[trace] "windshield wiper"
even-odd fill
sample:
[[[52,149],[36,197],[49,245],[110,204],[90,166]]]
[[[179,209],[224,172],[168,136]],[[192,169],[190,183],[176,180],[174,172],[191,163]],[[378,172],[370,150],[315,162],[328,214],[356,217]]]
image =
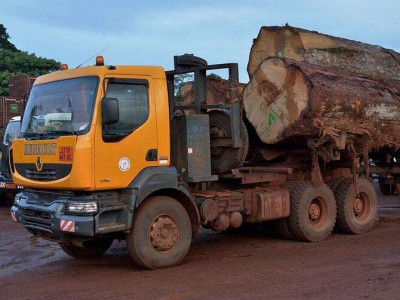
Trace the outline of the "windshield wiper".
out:
[[[77,132],[72,130],[71,131],[63,130],[50,130],[52,131],[47,131],[48,134],[53,135],[77,135]]]
[[[51,131],[30,133],[24,133],[20,135],[21,137],[26,138],[32,139],[36,139],[36,140],[45,138],[52,139],[56,138],[63,135],[77,135],[77,132],[75,131],[53,131],[55,130]]]
[[[32,132],[30,133],[22,133],[21,132],[20,137],[32,139],[37,139],[35,140],[41,139],[45,137],[45,138],[49,138],[50,137],[47,132]]]

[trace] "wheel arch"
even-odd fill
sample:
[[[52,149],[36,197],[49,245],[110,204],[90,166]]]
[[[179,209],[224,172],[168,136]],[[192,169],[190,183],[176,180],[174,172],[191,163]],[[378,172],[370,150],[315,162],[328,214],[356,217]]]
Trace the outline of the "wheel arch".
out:
[[[176,168],[172,167],[151,167],[143,170],[130,185],[129,187],[132,192],[131,202],[130,203],[132,213],[144,202],[152,196],[161,196],[161,195],[170,197],[176,200],[183,205],[187,212],[191,221],[192,227],[192,232],[193,236],[196,236],[200,230],[201,225],[200,220],[200,215],[196,204],[195,203],[194,198],[191,194],[187,185],[183,182],[178,182],[178,174]]]
[[[188,190],[186,193],[181,190],[166,188],[168,189],[164,189],[158,190],[149,195],[144,201],[149,198],[153,196],[167,196],[172,198],[178,201],[184,207],[187,212],[190,219],[191,220],[192,232],[193,237],[197,236],[200,230],[201,226],[200,217],[199,212],[195,203],[192,196],[190,194]]]

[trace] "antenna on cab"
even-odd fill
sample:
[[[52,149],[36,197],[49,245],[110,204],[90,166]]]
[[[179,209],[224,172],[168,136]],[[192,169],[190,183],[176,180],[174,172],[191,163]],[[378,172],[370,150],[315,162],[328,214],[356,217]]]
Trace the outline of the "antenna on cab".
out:
[[[96,56],[102,53],[111,47],[106,47],[106,48],[99,52],[94,55],[82,63],[75,68],[77,68],[81,67],[81,66]]]

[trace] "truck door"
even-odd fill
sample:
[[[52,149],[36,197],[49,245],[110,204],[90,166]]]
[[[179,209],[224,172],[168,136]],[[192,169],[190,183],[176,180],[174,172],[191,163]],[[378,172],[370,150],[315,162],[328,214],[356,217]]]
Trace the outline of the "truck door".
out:
[[[101,126],[101,108],[97,118],[98,122],[96,133],[94,156],[95,164],[94,176],[96,189],[106,189],[125,188],[137,175],[142,170],[147,167],[157,165],[157,129],[156,110],[151,79],[134,79],[129,78],[117,79],[113,78],[108,80],[105,97],[110,98],[115,98],[118,100],[119,112],[119,121],[114,124]]]

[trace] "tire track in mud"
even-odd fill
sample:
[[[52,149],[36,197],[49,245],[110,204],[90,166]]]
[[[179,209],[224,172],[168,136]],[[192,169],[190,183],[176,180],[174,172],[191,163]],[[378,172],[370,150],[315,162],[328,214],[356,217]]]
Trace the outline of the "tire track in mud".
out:
[[[8,224],[10,221],[3,218],[3,213],[4,207],[1,207],[0,221],[2,225],[2,233],[0,237],[1,242],[0,249],[0,278],[14,273],[21,272],[39,267],[42,265],[61,259],[66,256],[62,253],[57,244],[41,239],[31,235],[19,224],[13,223],[11,220],[11,225]],[[8,233],[4,233],[7,229]]]

